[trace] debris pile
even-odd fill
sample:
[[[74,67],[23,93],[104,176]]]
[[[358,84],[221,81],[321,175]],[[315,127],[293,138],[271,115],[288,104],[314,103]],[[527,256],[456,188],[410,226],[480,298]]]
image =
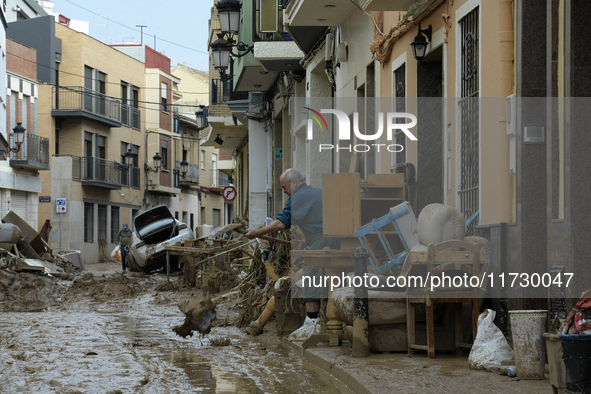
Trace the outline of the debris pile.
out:
[[[54,253],[46,241],[51,227],[48,220],[39,234],[13,211],[9,211],[0,224],[0,311],[38,311],[60,303],[61,297],[66,289],[60,289],[57,283],[57,279],[72,281],[82,268],[73,264],[68,258]]]
[[[221,287],[227,290],[221,295],[214,296],[213,302],[227,302],[227,310],[238,310],[238,327],[244,327],[258,318],[275,292],[274,286],[277,278],[290,275],[291,269],[289,248],[291,240],[292,231],[286,230],[264,240],[248,240],[243,235],[247,222],[237,216],[232,224],[214,229],[211,234],[188,241],[179,246],[171,247],[169,252],[183,254],[185,283],[190,286],[201,284],[201,289],[211,295],[219,292]],[[189,307],[205,296],[192,297],[179,307],[186,316],[185,324],[174,328],[174,331],[183,336],[190,335],[190,326],[204,334],[209,328],[199,324],[193,308]]]

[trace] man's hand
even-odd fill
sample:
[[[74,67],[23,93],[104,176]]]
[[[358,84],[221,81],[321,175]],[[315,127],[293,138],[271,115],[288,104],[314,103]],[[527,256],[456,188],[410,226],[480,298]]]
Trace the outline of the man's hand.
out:
[[[258,231],[259,230],[251,229],[247,229],[245,235],[248,239],[254,239],[259,236]]]
[[[262,228],[257,230],[253,229],[247,229],[245,235],[249,239],[253,239],[270,233],[274,233],[282,230],[286,228],[284,223],[279,220],[275,220],[275,221],[268,225]]]

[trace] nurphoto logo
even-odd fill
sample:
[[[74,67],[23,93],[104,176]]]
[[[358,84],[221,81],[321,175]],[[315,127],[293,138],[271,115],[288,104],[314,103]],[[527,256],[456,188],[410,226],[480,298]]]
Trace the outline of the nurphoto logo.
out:
[[[388,112],[386,113],[380,112],[377,118],[378,122],[378,128],[376,133],[372,134],[364,134],[359,129],[359,112],[353,112],[353,132],[357,140],[368,141],[374,141],[379,140],[384,131],[384,122],[386,125],[386,139],[393,142],[395,131],[399,130],[405,134],[407,138],[413,141],[417,141],[417,137],[410,132],[410,129],[416,126],[417,122],[416,116],[410,113]],[[321,109],[320,112],[308,107],[303,107],[304,111],[310,118],[307,122],[307,136],[308,140],[313,140],[313,131],[314,121],[317,123],[321,130],[328,131],[328,125],[326,120],[322,114],[332,114],[336,116],[338,128],[338,141],[351,141],[351,122],[348,115],[342,111],[334,109]],[[378,151],[383,147],[388,151],[393,153],[400,152],[405,148],[399,144],[381,144],[377,143],[369,144],[364,143],[360,144],[319,144],[319,153],[323,150],[345,150],[351,152],[369,152],[372,148]],[[405,123],[407,119],[411,119],[409,123]]]

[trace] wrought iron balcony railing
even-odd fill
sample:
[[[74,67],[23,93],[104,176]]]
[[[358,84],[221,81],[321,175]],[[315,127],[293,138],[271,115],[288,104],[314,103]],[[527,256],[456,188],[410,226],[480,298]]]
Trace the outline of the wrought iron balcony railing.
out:
[[[138,130],[140,129],[140,120],[141,114],[140,110],[133,107],[127,104],[121,104],[121,124]]]
[[[52,115],[58,117],[67,117],[86,118],[113,127],[121,127],[121,105],[120,101],[110,98],[104,94],[79,86],[68,87],[62,86],[57,86],[52,89]]]
[[[235,92],[232,90],[233,82],[232,80],[224,81],[220,79],[212,79],[211,88],[212,86],[211,104],[214,105],[224,104],[228,101],[249,99],[248,92]]]
[[[10,153],[11,164],[39,169],[49,169],[49,139],[47,138],[31,134],[25,134],[24,141],[19,151]],[[10,146],[14,148],[14,135],[10,135]]]
[[[91,186],[102,187],[110,189],[119,189],[123,186],[127,187],[140,188],[141,173],[139,168],[135,167],[130,167],[124,164],[95,157],[86,156],[82,157],[71,155],[55,155],[58,156],[72,156],[72,179],[80,181],[85,185]]]

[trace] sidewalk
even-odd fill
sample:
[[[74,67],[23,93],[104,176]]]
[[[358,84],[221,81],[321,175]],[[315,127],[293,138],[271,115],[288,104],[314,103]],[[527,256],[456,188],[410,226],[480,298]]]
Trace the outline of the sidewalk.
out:
[[[546,393],[551,392],[550,380],[521,380],[484,371],[474,371],[469,369],[467,356],[462,357],[437,353],[435,359],[429,359],[425,353],[417,352],[412,358],[403,353],[391,353],[387,354],[373,353],[367,358],[353,358],[350,354],[350,345],[347,341],[341,346],[332,348],[327,345],[307,349],[303,349],[300,342],[290,342],[284,337],[282,341],[283,346],[294,350],[322,372],[329,374],[333,384],[343,392],[366,393],[498,393]]]

